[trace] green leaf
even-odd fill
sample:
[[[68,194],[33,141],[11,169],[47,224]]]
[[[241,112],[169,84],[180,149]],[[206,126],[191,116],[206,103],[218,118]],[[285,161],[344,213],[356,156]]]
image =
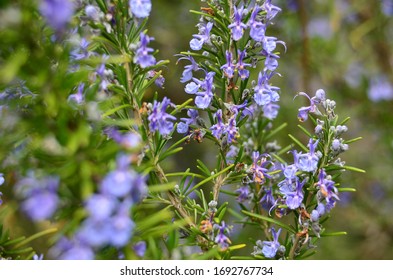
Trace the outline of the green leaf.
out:
[[[330,233],[323,233],[322,232],[321,237],[323,237],[338,236],[347,235],[347,232],[332,232]]]
[[[265,139],[269,139],[276,135],[279,132],[287,126],[287,123],[284,123],[282,124],[278,127],[270,132],[266,137]]]
[[[201,171],[207,176],[210,176],[211,174],[209,169],[208,168],[201,160],[197,159],[197,168]]]
[[[172,182],[169,182],[169,183],[154,185],[148,187],[149,191],[153,193],[155,193],[164,192],[169,190],[173,190],[176,183]]]
[[[242,214],[243,213],[248,216],[259,219],[275,224],[280,227],[285,229],[289,232],[293,233],[294,235],[296,232],[296,231],[287,225],[280,222],[271,218],[267,217],[257,214],[242,210]]]
[[[290,134],[287,135],[300,147],[300,148],[306,152],[308,152],[308,148],[301,143],[300,141]]]
[[[348,144],[358,141],[364,139],[362,137],[358,137],[356,138],[344,141],[343,143]]]
[[[194,186],[187,194],[187,195],[191,193],[194,190],[198,188],[204,184],[210,181],[211,181],[222,174],[230,170],[234,165],[232,164],[227,167],[219,172],[214,174],[210,176],[204,180],[203,180]]]
[[[127,108],[131,108],[133,107],[129,104],[124,104],[109,110],[105,112],[102,116],[104,118],[109,116],[113,114],[122,109]]]
[[[246,247],[246,244],[237,244],[239,245],[234,245],[229,247],[228,250],[231,251],[238,250]]]
[[[15,249],[20,247],[34,240],[49,234],[55,233],[57,230],[57,228],[51,228],[37,233],[25,239],[21,242],[15,245],[14,248]]]
[[[356,172],[362,173],[366,173],[366,172],[365,170],[350,166],[344,165],[346,166],[343,166],[344,169]]]
[[[139,222],[137,225],[137,231],[143,231],[151,229],[154,226],[166,220],[168,220],[172,218],[172,213],[166,209],[164,209],[160,211],[149,216],[144,218],[144,220]]]
[[[298,126],[308,137],[312,138],[312,134],[305,128],[301,125],[298,125]]]
[[[353,188],[337,188],[339,192],[356,192],[357,190]]]

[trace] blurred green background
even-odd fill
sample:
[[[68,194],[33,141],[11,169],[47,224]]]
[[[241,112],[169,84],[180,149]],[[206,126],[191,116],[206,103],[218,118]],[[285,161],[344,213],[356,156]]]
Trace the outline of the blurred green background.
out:
[[[278,47],[282,53],[278,70],[282,77],[276,76],[272,82],[281,88],[280,114],[274,123],[278,126],[282,121],[289,124],[277,140],[282,147],[289,143],[288,132],[303,137],[302,133],[297,129],[297,109],[306,104],[305,99],[292,99],[300,90],[313,95],[317,89],[324,88],[328,97],[338,102],[336,112],[342,118],[351,117],[346,139],[362,136],[362,141],[351,144],[349,151],[343,154],[342,159],[350,165],[367,170],[365,174],[348,172],[342,176],[341,186],[357,188],[357,192],[344,194],[332,213],[332,217],[328,223],[328,231],[346,231],[349,235],[325,239],[318,243],[318,253],[312,257],[318,259],[393,259],[393,140],[393,39],[393,1],[367,0],[338,0],[332,1],[283,0],[272,2],[282,8],[282,12],[276,17],[274,26],[269,27],[267,35],[276,37],[287,44],[287,53]],[[189,49],[188,42],[197,31],[198,16],[189,13],[190,9],[199,10],[201,0],[153,0],[153,11],[149,23],[149,32],[155,39],[155,47],[159,49],[158,59],[172,59],[164,74],[166,79],[165,91],[160,91],[160,96],[168,95],[176,104],[189,98],[183,89],[184,85],[179,82],[183,67],[181,62],[176,68],[176,58],[172,55]],[[192,166],[197,157],[209,161],[211,145],[207,143],[198,144],[192,143],[176,158],[177,168],[182,170],[184,166]]]

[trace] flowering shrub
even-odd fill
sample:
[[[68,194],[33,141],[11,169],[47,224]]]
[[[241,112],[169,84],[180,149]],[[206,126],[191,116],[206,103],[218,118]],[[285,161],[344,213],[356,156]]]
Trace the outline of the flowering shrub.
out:
[[[145,25],[152,9],[152,1],[98,0],[94,1],[42,0],[37,7],[35,1],[22,1],[6,7],[28,15],[11,24],[22,31],[17,36],[8,29],[2,30],[5,44],[1,46],[1,56],[7,70],[1,78],[1,164],[0,184],[15,200],[23,215],[34,222],[36,232],[26,239],[10,239],[9,235],[0,227],[0,257],[7,258],[41,259],[32,248],[16,249],[44,235],[50,235],[44,258],[73,259],[127,259],[214,258],[299,259],[309,257],[322,237],[346,233],[329,231],[327,221],[340,199],[340,193],[355,189],[340,186],[338,179],[344,170],[363,171],[347,165],[340,157],[357,138],[345,140],[347,118],[341,120],[335,111],[336,105],[321,88],[312,96],[300,91],[292,105],[297,106],[300,98],[308,98],[309,106],[299,107],[298,122],[309,122],[315,127],[312,132],[296,122],[296,116],[287,122],[298,127],[308,140],[307,144],[290,134],[291,144],[281,148],[274,137],[286,127],[285,123],[278,126],[274,122],[280,111],[280,88],[274,85],[274,78],[279,76],[279,61],[286,51],[285,42],[273,36],[270,30],[282,10],[271,1],[240,1],[206,0],[200,11],[191,11],[200,17],[197,34],[190,35],[189,50],[176,54],[179,67],[185,67],[180,80],[189,99],[182,104],[175,104],[159,92],[165,82],[163,71],[168,61],[159,61]],[[200,160],[175,172],[166,163],[171,156],[182,153],[182,145],[196,145],[205,141],[214,144],[216,164],[212,167]],[[259,240],[250,241],[251,233],[257,233]],[[150,94],[154,87],[159,91],[153,98]],[[43,228],[42,221],[50,221]],[[3,207],[9,203],[5,197]]]

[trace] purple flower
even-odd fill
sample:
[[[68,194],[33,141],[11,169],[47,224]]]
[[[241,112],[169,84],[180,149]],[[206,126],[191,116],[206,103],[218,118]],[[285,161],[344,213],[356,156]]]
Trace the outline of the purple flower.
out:
[[[138,49],[136,51],[134,59],[134,63],[136,63],[140,65],[140,67],[144,68],[148,67],[153,66],[156,64],[156,60],[153,55],[149,54],[150,53],[154,51],[152,48],[148,48],[147,46],[154,38],[150,37],[144,33],[142,31],[140,34],[140,41]]]
[[[246,201],[250,199],[250,191],[248,186],[243,186],[239,188],[235,191],[238,194],[237,199],[238,202],[243,203]]]
[[[274,73],[267,74],[267,72],[260,72],[258,78],[258,82],[256,86],[254,88],[254,99],[258,106],[264,106],[272,102],[276,102],[279,101],[279,97],[280,97],[278,93],[279,88],[278,87],[270,86],[268,83],[269,80],[273,74]]]
[[[183,56],[179,58],[177,62],[178,62],[181,60],[187,60],[191,62],[191,64],[186,66],[182,74],[182,76],[180,82],[183,83],[184,83],[191,80],[193,77],[193,71],[196,71],[200,69],[198,65],[192,56],[188,55],[183,55]]]
[[[85,59],[90,57],[93,53],[88,50],[89,45],[90,45],[88,41],[84,38],[82,38],[80,43],[79,47],[72,51],[71,53],[71,57],[75,60],[80,60]]]
[[[39,254],[35,254],[33,257],[33,260],[43,260],[44,255],[43,254],[37,255]]]
[[[77,240],[73,240],[71,241],[63,237],[51,250],[51,255],[54,255],[57,259],[68,260],[94,260],[95,256],[92,248],[86,244]]]
[[[140,135],[138,133],[134,132],[128,132],[123,134],[121,133],[116,129],[112,127],[108,127],[104,131],[108,136],[109,137],[116,141],[119,145],[123,146],[123,147],[132,149],[137,147],[141,144],[142,140]]]
[[[196,82],[193,82],[189,83],[186,87],[186,92],[188,93],[198,95],[195,99],[195,103],[199,109],[207,109],[210,104],[213,97],[214,83],[213,85],[215,72],[210,72],[206,74],[205,79],[201,81],[195,78],[192,79]]]
[[[138,18],[144,18],[149,16],[152,7],[151,0],[130,0],[129,3],[130,8],[133,15]]]
[[[146,242],[144,241],[140,241],[136,243],[133,247],[133,249],[135,253],[137,256],[142,258],[145,254],[146,250]]]
[[[40,180],[39,180],[31,176],[21,180],[17,185],[16,190],[17,194],[23,199],[21,206],[21,208],[31,219],[35,221],[39,221],[44,220],[49,218],[53,215],[57,208],[59,201],[57,190],[59,186],[59,177],[46,177]]]
[[[91,196],[90,196],[86,203],[86,208],[90,216],[91,217],[95,220],[103,220],[111,216],[115,210],[118,204],[118,202],[116,198],[112,196],[108,195],[99,194],[95,194]]]
[[[218,229],[218,233],[215,239],[215,241],[218,245],[221,251],[225,251],[229,246],[231,243],[230,239],[224,234],[229,232],[229,230],[227,226],[226,226],[224,221],[223,220],[221,226],[220,226],[217,224],[214,225],[214,228]]]
[[[386,76],[378,76],[380,77],[375,77],[371,79],[370,84],[368,90],[368,96],[371,101],[376,102],[386,100],[392,100],[393,98],[393,86],[390,82]]]
[[[76,234],[76,238],[86,245],[93,247],[99,247],[107,245],[109,243],[109,239],[112,233],[110,229],[110,222],[111,218],[108,218],[101,220],[94,219],[90,217],[84,220]]]
[[[99,21],[99,19],[100,17],[98,8],[92,5],[87,5],[85,8],[85,13],[88,18],[94,21]]]
[[[288,180],[293,181],[291,180],[297,179],[296,173],[298,170],[297,166],[294,164],[290,164],[292,165],[283,166],[283,171],[284,177]]]
[[[208,24],[199,24],[199,34],[195,35],[192,36],[194,37],[190,42],[190,48],[193,50],[201,50],[204,43],[206,43],[210,42],[210,33],[213,26],[213,23],[211,22],[206,23]]]
[[[238,71],[238,73],[241,79],[244,80],[249,77],[249,70],[245,69],[245,67],[248,67],[252,65],[248,63],[244,63],[243,60],[244,59],[246,55],[246,51],[240,51],[239,49],[238,53],[239,55],[238,62],[236,65],[236,67]]]
[[[100,190],[103,195],[112,196],[119,198],[123,198],[127,197],[131,199],[132,203],[136,203],[140,201],[147,191],[147,189],[144,177],[136,173],[135,171],[128,169],[129,157],[125,155],[120,155],[117,159],[117,169],[107,174],[101,183]]]
[[[229,150],[226,155],[226,159],[227,163],[231,164],[234,163],[234,162],[237,157],[239,152],[239,148],[234,145],[231,145],[229,148]]]
[[[262,44],[263,48],[262,53],[262,55],[267,56],[272,56],[279,57],[273,53],[276,48],[277,44],[278,43],[284,44],[284,46],[285,46],[284,42],[280,41],[277,41],[277,39],[276,37],[266,36],[263,39]]]
[[[233,23],[232,23],[227,27],[231,29],[232,35],[233,40],[236,41],[240,40],[242,38],[244,31],[247,27],[247,25],[242,22],[243,13],[244,9],[243,7],[240,7],[238,10],[235,6],[234,9],[234,16]]]
[[[250,35],[252,39],[258,42],[262,42],[265,35],[266,29],[266,25],[259,21],[257,21],[257,17],[259,13],[263,9],[259,6],[257,4],[254,8],[250,18],[248,22],[248,26],[250,26]]]
[[[76,93],[69,95],[68,100],[68,102],[74,103],[80,105],[78,104],[82,104],[84,102],[84,98],[83,93],[85,85],[86,84],[82,83],[78,86],[78,89]]]
[[[311,138],[308,145],[310,152],[305,154],[300,153],[296,155],[295,162],[296,166],[302,171],[309,172],[313,172],[317,169],[319,160],[319,157],[315,154],[315,150],[318,144],[319,139],[318,141],[317,139],[313,144],[313,139]]]
[[[236,125],[236,115],[233,115],[230,119],[225,131],[227,135],[227,140],[228,144],[232,143],[236,138],[238,135],[238,128]]]
[[[302,203],[304,196],[302,189],[305,183],[305,181],[301,182],[298,180],[296,180],[296,189],[292,192],[288,192],[285,194],[286,198],[285,202],[287,206],[291,209],[297,209]]]
[[[135,226],[134,222],[130,219],[128,215],[124,213],[120,213],[112,217],[109,223],[110,227],[109,229],[110,233],[109,240],[109,244],[110,244],[116,247],[122,247],[126,245],[128,243],[132,236]]]
[[[274,197],[273,196],[273,192],[271,186],[270,188],[266,188],[264,189],[265,193],[259,202],[264,209],[270,212],[271,209],[276,205],[276,201]]]
[[[43,16],[46,20],[49,25],[57,32],[62,32],[70,21],[73,15],[74,11],[74,7],[72,1],[68,0],[42,0],[40,6],[40,11]]]
[[[231,52],[227,50],[226,53],[226,61],[227,63],[223,65],[220,69],[222,69],[223,70],[226,77],[231,79],[234,76],[235,66],[232,62],[232,52]]]
[[[264,167],[269,164],[271,164],[271,161],[268,161],[266,155],[260,155],[258,151],[254,151],[252,154],[253,159],[253,163],[250,170],[253,175],[253,181],[261,185],[265,183],[266,179],[267,178],[271,178],[271,177],[268,173],[267,175],[268,169]]]
[[[335,182],[328,178],[326,173],[324,169],[323,168],[320,172],[319,176],[319,180],[316,184],[316,186],[319,190],[319,197],[321,200],[325,199],[327,203],[326,206],[326,211],[329,212],[331,208],[333,208],[335,204],[335,202],[340,199],[339,198],[337,194],[338,192],[337,188],[335,186]]]
[[[278,240],[280,234],[282,229],[281,228],[276,232],[274,228],[271,228],[272,235],[273,237],[273,241],[263,241],[263,246],[262,251],[263,255],[267,258],[273,258],[275,257],[277,252],[280,247],[280,244]]]
[[[266,12],[266,19],[267,21],[271,21],[281,10],[280,8],[276,6],[271,4],[272,1],[270,0],[266,0],[262,7]]]
[[[163,102],[157,102],[155,99],[152,110],[149,116],[148,117],[149,123],[149,127],[152,132],[159,130],[160,134],[164,136],[168,135],[172,132],[174,124],[173,123],[176,119],[177,118],[165,112],[168,106],[173,106],[173,105],[167,97],[163,97],[165,98],[161,101]]]
[[[177,126],[177,132],[180,133],[187,133],[189,129],[189,125],[195,125],[197,122],[198,115],[198,111],[194,109],[190,109],[187,112],[187,116],[188,114],[189,118],[183,118],[179,119],[183,122],[179,122]]]
[[[298,110],[298,117],[299,121],[303,122],[307,120],[308,118],[308,113],[317,113],[319,112],[317,106],[319,104],[326,100],[324,90],[320,89],[318,89],[315,96],[311,98],[306,93],[302,92],[295,96],[295,98],[299,95],[304,96],[308,98],[310,102],[310,106],[306,106],[302,107]]]
[[[222,110],[220,109],[215,113],[215,117],[217,121],[217,123],[215,124],[210,128],[212,132],[212,135],[218,139],[220,139],[224,132],[226,127],[222,120]]]
[[[263,106],[263,115],[267,118],[271,120],[275,119],[277,117],[278,113],[278,111],[280,107],[279,105],[272,103],[270,103]]]
[[[0,173],[0,186],[5,182],[4,175],[3,173]]]

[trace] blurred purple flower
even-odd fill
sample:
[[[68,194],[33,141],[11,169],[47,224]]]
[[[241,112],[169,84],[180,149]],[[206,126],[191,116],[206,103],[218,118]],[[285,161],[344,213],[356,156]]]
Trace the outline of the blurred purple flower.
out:
[[[130,0],[129,3],[130,8],[133,15],[138,18],[144,18],[149,16],[152,8],[151,0]]]
[[[59,33],[62,32],[70,21],[74,13],[74,9],[73,2],[69,0],[42,0],[40,6],[40,11],[43,16],[46,20],[49,25],[50,26]]]
[[[54,176],[50,177],[46,177],[40,180],[39,180],[32,176],[25,178],[18,182],[15,188],[17,195],[21,197],[23,200],[21,204],[21,208],[32,220],[37,221],[48,219],[53,215],[57,208],[59,202],[59,198],[57,194],[57,190],[59,186],[59,178]]]
[[[116,208],[118,204],[118,203],[117,199],[113,196],[100,194],[95,194],[91,196],[87,199],[86,206],[85,206],[90,216],[91,217],[95,220],[102,220],[107,218],[111,216]]]
[[[268,81],[272,77],[274,73],[273,72],[269,74],[265,71],[266,72],[260,72],[258,76],[258,80],[257,84],[254,88],[254,94],[253,98],[257,105],[262,106],[264,106],[272,102],[278,102],[280,97],[278,93],[279,88],[274,86],[269,85]]]
[[[133,247],[133,249],[135,253],[138,257],[144,257],[146,250],[146,242],[144,241],[140,241],[136,243]]]
[[[281,10],[280,8],[272,4],[271,5],[272,0],[266,0],[262,7],[266,12],[266,19],[268,22],[272,20]]]
[[[250,190],[248,186],[242,186],[235,191],[238,195],[236,200],[241,203],[243,203],[250,199]]]
[[[148,117],[149,125],[150,130],[153,132],[158,130],[160,134],[164,136],[169,135],[172,131],[174,126],[173,122],[177,118],[167,113],[166,112],[167,107],[170,106],[174,106],[167,97],[163,97],[165,98],[160,102],[154,101],[153,107]]]
[[[267,118],[271,120],[272,120],[276,118],[278,114],[278,111],[280,107],[278,104],[270,103],[263,106],[263,115]]]
[[[55,247],[50,250],[53,252],[59,253],[61,254],[56,254],[57,259],[66,260],[92,260],[96,257],[95,256],[93,249],[89,246],[78,241],[70,241],[64,238],[58,242]]]
[[[221,251],[225,251],[229,246],[231,243],[230,239],[225,235],[225,234],[229,232],[229,230],[224,221],[223,220],[220,227],[217,223],[213,226],[215,227],[213,228],[218,229],[218,233],[216,236],[215,241],[218,245]]]
[[[368,96],[371,101],[376,102],[382,101],[385,100],[393,100],[393,87],[392,83],[388,80],[386,76],[378,76],[371,79],[368,91]]]
[[[83,94],[85,85],[86,84],[82,83],[78,86],[78,88],[77,92],[70,95],[69,94],[68,101],[69,102],[79,105],[83,103],[84,102],[84,98]]]

